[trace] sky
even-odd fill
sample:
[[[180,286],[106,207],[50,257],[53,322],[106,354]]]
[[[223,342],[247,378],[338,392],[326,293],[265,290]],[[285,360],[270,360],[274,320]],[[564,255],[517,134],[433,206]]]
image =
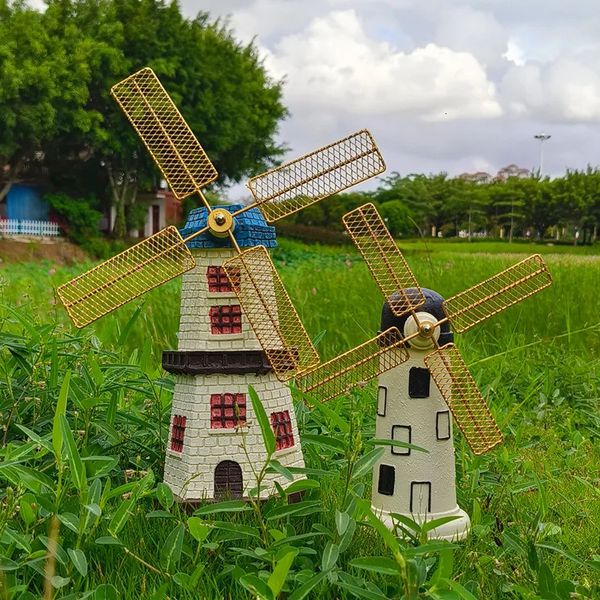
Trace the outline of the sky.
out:
[[[600,14],[596,0],[525,0],[521,3],[498,0],[270,0],[180,0],[183,13],[191,18],[201,9],[215,18],[227,19],[237,38],[245,43],[253,40],[272,79],[284,79],[284,101],[291,114],[281,125],[277,139],[290,148],[289,159],[364,128],[371,130],[387,163],[389,173],[447,173],[452,175],[483,170],[493,174],[511,162],[531,170],[540,168],[540,145],[533,135],[546,133],[552,137],[543,143],[543,174],[558,176],[567,170],[599,165],[600,101]]]

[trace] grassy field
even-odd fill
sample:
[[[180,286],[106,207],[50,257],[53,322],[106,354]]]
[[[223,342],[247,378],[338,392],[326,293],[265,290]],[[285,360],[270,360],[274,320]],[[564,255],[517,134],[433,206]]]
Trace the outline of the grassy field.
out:
[[[10,264],[0,269],[0,411],[3,421],[0,480],[0,598],[37,598],[42,594],[54,522],[60,525],[53,582],[55,597],[128,598],[241,598],[254,596],[292,598],[591,598],[598,594],[600,514],[598,433],[600,429],[600,322],[597,293],[600,277],[600,258],[589,249],[480,242],[400,242],[419,283],[449,297],[534,252],[543,252],[555,281],[552,287],[456,339],[506,438],[505,444],[484,457],[474,457],[456,432],[458,503],[472,515],[473,532],[466,542],[455,545],[426,543],[422,534],[397,541],[378,528],[359,498],[369,498],[370,472],[353,466],[368,464],[375,412],[373,387],[309,412],[299,401],[297,407],[301,432],[318,440],[303,443],[311,482],[301,505],[288,509],[276,498],[263,506],[215,505],[192,517],[180,511],[160,481],[172,383],[159,368],[161,350],[176,347],[180,283],[176,280],[79,333],[72,329],[51,290],[88,266],[58,269],[49,264]],[[322,358],[328,358],[375,335],[383,301],[360,258],[350,249],[309,246],[283,240],[273,255],[282,277]],[[346,474],[351,467],[355,475],[346,491]],[[57,410],[67,399],[64,421]],[[57,454],[56,443],[60,437],[65,449]]]

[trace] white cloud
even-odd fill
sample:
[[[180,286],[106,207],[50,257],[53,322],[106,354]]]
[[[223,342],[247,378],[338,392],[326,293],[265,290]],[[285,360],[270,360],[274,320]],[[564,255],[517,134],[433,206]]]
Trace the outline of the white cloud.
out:
[[[388,43],[372,39],[366,33],[355,10],[333,12],[313,20],[307,28],[301,32],[283,37],[270,52],[266,51],[266,65],[276,77],[286,77],[285,95],[293,113],[309,111],[339,111],[356,115],[398,115],[411,114],[415,118],[430,120],[468,119],[498,117],[502,111],[496,99],[494,86],[487,78],[485,69],[470,53],[453,50],[431,43],[408,52],[398,51]]]
[[[441,12],[434,38],[437,43],[455,50],[469,52],[484,64],[488,66],[496,64],[501,60],[508,47],[508,34],[506,30],[491,13],[483,12],[466,6],[454,7],[450,6]]]
[[[592,67],[571,58],[561,58],[551,63],[542,65],[530,64],[512,67],[503,78],[501,89],[504,100],[512,113],[519,116],[531,116],[548,119],[557,122],[600,122],[600,69]]]

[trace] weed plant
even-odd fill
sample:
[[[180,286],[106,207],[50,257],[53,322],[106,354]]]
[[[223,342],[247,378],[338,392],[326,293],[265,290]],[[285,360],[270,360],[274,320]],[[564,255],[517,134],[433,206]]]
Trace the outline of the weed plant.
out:
[[[595,256],[547,255],[554,286],[456,339],[506,437],[505,444],[487,455],[475,458],[457,431],[455,438],[459,504],[470,513],[473,527],[470,537],[460,544],[427,541],[427,529],[405,519],[395,537],[374,517],[369,507],[371,465],[389,448],[374,441],[375,397],[373,385],[310,410],[296,391],[295,404],[306,462],[305,479],[280,487],[276,496],[264,503],[233,500],[203,505],[191,513],[178,504],[161,480],[173,382],[160,368],[160,351],[176,346],[179,284],[176,280],[81,332],[70,327],[51,290],[88,266],[56,270],[50,265],[13,265],[3,268],[0,314],[0,598],[254,598],[406,598],[491,598],[558,599],[598,597],[600,510],[598,471],[600,325],[596,307],[600,262]],[[375,335],[382,300],[358,256],[350,251],[282,243],[274,257],[288,289],[323,357],[329,357]],[[454,249],[406,254],[419,282],[449,296],[512,264],[514,256],[462,252],[462,243]],[[266,448],[273,448],[272,433],[258,397],[249,392]],[[289,475],[272,457],[260,467],[262,476],[270,470]],[[288,505],[287,496],[302,490],[302,501]]]

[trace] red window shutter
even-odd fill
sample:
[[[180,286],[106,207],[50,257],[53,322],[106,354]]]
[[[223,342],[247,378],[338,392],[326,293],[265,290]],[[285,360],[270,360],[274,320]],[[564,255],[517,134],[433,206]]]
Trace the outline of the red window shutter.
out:
[[[171,450],[178,452],[182,452],[183,450],[184,441],[187,417],[180,415],[174,415],[173,417],[171,435]]]
[[[213,394],[210,399],[211,413],[211,428],[219,429],[230,428],[234,428],[246,425],[246,395],[242,393],[235,394],[231,393],[225,393],[223,394]]]

